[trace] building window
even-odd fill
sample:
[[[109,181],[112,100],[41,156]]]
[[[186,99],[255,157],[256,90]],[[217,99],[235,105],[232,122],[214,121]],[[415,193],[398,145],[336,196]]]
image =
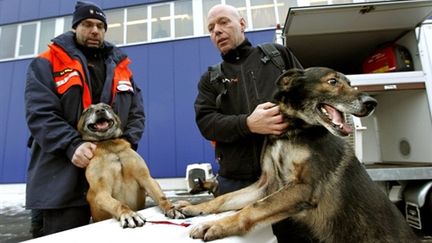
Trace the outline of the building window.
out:
[[[369,2],[373,0],[297,0],[297,6],[307,6],[322,5],[341,4],[351,3],[356,2]],[[383,1],[388,1],[386,0],[380,0]]]
[[[55,37],[55,28],[56,20],[54,19],[46,19],[48,20],[43,20],[41,21],[41,25],[39,39],[39,44],[38,48],[37,53],[40,53],[46,50],[47,49],[47,45],[50,43],[52,38]]]
[[[328,1],[326,0],[310,0],[310,5],[324,5],[328,4]]]
[[[250,0],[251,8],[251,13],[253,25],[253,28],[262,28],[275,27],[277,22],[275,16],[275,6],[273,0]]]
[[[109,10],[105,11],[106,16],[108,24],[108,28],[106,33],[105,36],[106,40],[116,45],[120,45],[125,43],[124,39],[124,9],[118,9],[114,10]]]
[[[174,7],[174,11],[175,37],[193,36],[194,32],[193,25],[193,19],[192,2],[191,0],[187,0],[185,1],[178,1],[174,2],[175,6]]]
[[[155,5],[151,6],[151,39],[158,39],[171,37],[171,4],[167,3],[168,4]]]
[[[21,56],[34,55],[35,51],[36,32],[37,30],[37,23],[27,23],[21,25],[20,36],[19,41],[18,52],[18,56]]]
[[[126,14],[127,14],[126,31],[127,31],[126,38],[126,43],[146,42],[148,39],[148,22],[147,5],[143,6],[140,6],[128,8]]]
[[[333,4],[340,4],[351,3],[354,1],[352,0],[333,0]]]
[[[17,32],[17,25],[7,25],[5,26],[1,26],[0,29],[0,59],[14,58],[16,40]]]
[[[72,28],[72,18],[74,17],[70,16],[65,16],[64,19],[64,24],[63,33],[71,30]]]
[[[277,0],[278,19],[277,25],[278,24],[284,25],[289,8],[297,6],[297,1],[295,0]]]

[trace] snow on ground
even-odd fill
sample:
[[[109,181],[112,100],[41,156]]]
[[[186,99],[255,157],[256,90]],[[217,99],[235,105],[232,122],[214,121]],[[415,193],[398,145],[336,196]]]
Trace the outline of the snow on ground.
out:
[[[0,214],[12,216],[25,211],[25,192],[26,186],[23,182],[22,184],[0,184]],[[168,198],[172,198],[183,199],[183,197],[187,198],[191,198],[191,194],[187,194],[185,187],[186,187],[184,178],[175,178],[171,179],[157,179],[158,183],[159,183],[166,194]],[[196,197],[196,198],[200,199],[207,194],[192,196],[192,198]]]
[[[16,215],[25,211],[25,192],[26,186],[23,182],[22,184],[0,184],[0,215],[11,216]],[[167,197],[171,199],[180,200],[189,200],[196,201],[207,200],[211,197],[208,193],[204,193],[192,196],[186,192],[186,186],[184,178],[171,178],[169,179],[157,179],[157,180]]]
[[[25,211],[25,184],[0,184],[0,214],[7,215],[15,215],[24,211]]]

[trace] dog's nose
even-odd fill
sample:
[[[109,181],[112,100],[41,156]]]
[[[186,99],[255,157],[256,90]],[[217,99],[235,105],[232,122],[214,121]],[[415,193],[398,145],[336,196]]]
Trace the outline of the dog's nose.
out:
[[[375,109],[377,105],[377,100],[372,97],[368,95],[364,95],[361,97],[361,101],[364,105],[367,111],[369,111],[369,112]]]
[[[105,112],[105,109],[104,109],[100,108],[102,109],[98,109],[94,112],[97,114],[100,114]]]

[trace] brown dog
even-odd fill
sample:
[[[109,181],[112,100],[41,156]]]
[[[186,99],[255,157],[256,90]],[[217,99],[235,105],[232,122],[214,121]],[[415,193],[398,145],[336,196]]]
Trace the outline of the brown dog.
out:
[[[120,126],[120,120],[109,105],[101,103],[92,105],[83,112],[78,124],[78,129],[85,141],[91,141],[97,145],[94,155],[86,169],[86,177],[90,187],[87,195],[87,199],[90,205],[93,220],[98,221],[108,219],[114,217],[120,221],[122,227],[134,227],[144,225],[145,221],[136,211],[144,208],[145,204],[146,192],[154,200],[168,217],[173,218],[184,218],[184,216],[173,207],[170,201],[166,198],[159,185],[151,176],[144,160],[132,149],[127,141],[121,138],[122,132]]]
[[[229,210],[240,210],[234,214],[215,221],[205,222],[194,227],[189,234],[194,238],[201,238],[207,241],[234,235],[244,234],[253,228],[272,224],[289,217],[295,221],[306,225],[320,242],[338,243],[345,242],[418,242],[417,237],[405,222],[402,215],[375,183],[371,180],[366,171],[357,159],[350,145],[339,137],[348,135],[352,130],[345,122],[344,113],[361,117],[369,115],[374,109],[377,103],[375,99],[350,87],[349,80],[342,74],[327,68],[311,68],[304,70],[291,69],[283,74],[277,79],[278,90],[275,96],[275,102],[280,106],[281,112],[290,125],[286,133],[279,136],[269,136],[262,154],[262,173],[260,179],[249,187],[217,197],[210,201],[196,205],[185,205],[180,203],[176,206],[187,216],[216,213]]]

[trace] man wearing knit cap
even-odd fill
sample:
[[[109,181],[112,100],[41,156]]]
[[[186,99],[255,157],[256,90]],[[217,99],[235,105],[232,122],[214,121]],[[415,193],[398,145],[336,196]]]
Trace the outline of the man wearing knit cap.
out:
[[[42,214],[43,222],[42,234],[46,235],[88,224],[90,220],[90,211],[86,198],[88,186],[85,176],[85,169],[93,155],[95,144],[83,141],[75,127],[83,110],[92,104],[103,102],[111,105],[121,119],[123,136],[136,149],[144,130],[145,117],[141,92],[132,76],[127,55],[114,45],[104,40],[107,25],[106,16],[100,7],[91,2],[77,1],[73,15],[72,30],[55,37],[47,50],[34,59],[28,67],[25,94],[26,121],[30,131],[29,145],[31,149],[31,158],[27,173],[26,200],[26,207]]]
[[[106,17],[104,13],[98,6],[93,3],[82,1],[78,1],[75,7],[75,11],[73,15],[72,26],[73,29],[76,29],[77,26],[82,20],[90,18],[97,19],[103,22],[105,31],[107,30],[107,26]]]

